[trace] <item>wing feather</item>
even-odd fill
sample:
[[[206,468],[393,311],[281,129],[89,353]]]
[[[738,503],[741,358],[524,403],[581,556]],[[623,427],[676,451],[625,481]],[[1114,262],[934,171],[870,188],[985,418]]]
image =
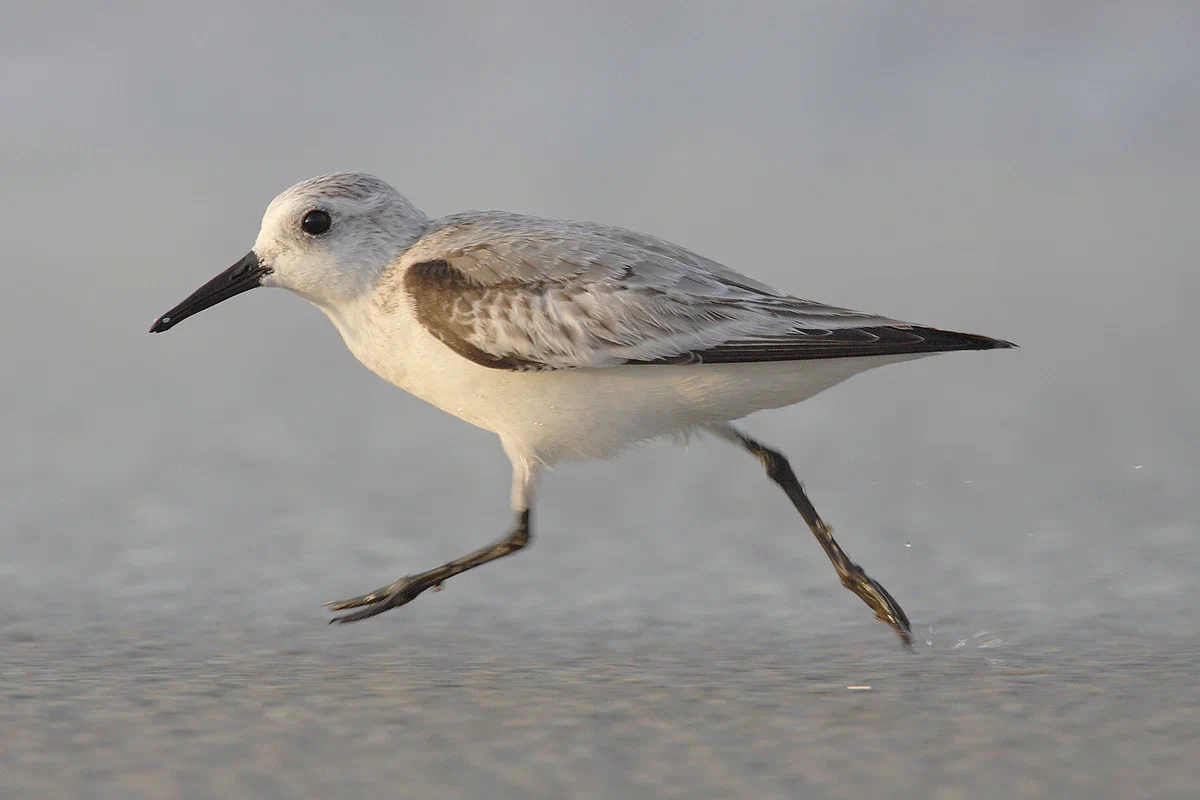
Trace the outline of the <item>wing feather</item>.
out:
[[[442,219],[407,252],[396,267],[419,322],[456,353],[486,366],[506,370],[546,370],[638,364],[736,363],[891,355],[1011,346],[987,337],[943,331],[793,297],[666,241],[618,228],[495,212],[472,212]]]

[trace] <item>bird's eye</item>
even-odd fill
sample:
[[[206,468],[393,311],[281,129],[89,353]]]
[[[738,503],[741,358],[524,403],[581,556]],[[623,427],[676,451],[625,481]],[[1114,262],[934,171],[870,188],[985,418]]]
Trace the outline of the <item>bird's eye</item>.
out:
[[[328,231],[331,226],[331,218],[328,212],[319,209],[315,209],[306,213],[302,219],[301,226],[302,230],[309,235],[318,236]]]

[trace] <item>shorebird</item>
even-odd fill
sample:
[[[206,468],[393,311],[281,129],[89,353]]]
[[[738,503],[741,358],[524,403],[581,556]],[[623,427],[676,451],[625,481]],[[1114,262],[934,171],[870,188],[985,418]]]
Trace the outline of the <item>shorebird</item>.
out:
[[[693,433],[710,433],[749,452],[790,499],[829,557],[843,585],[858,596],[911,647],[910,620],[889,592],[847,556],[817,512],[784,455],[751,437],[731,423],[756,411],[796,404],[867,369],[945,351],[1009,348],[1012,343],[974,334],[953,332],[799,299],[665,240],[616,227],[493,211],[470,211],[431,220],[391,186],[372,175],[343,172],[314,177],[289,188],[269,203],[252,250],[154,322],[150,332],[164,332],[195,313],[257,286],[287,288],[324,311],[361,363],[391,383],[468,422],[496,434],[512,464],[511,505],[516,518],[506,536],[467,555],[348,600],[329,602],[337,623],[357,622],[403,605],[456,575],[523,549],[530,543],[534,487],[539,470],[559,462],[610,458],[644,441]]]

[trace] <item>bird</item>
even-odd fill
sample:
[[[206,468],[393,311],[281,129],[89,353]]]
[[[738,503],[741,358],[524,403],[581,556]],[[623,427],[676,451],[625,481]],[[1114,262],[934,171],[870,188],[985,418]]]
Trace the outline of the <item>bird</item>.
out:
[[[325,603],[335,613],[329,623],[351,624],[404,605],[461,573],[524,549],[531,543],[533,497],[540,472],[559,463],[608,459],[645,442],[706,433],[748,452],[791,501],[827,555],[843,585],[855,594],[912,649],[911,623],[898,602],[839,546],[783,453],[753,438],[733,423],[757,411],[794,405],[868,369],[948,351],[1002,349],[1016,345],[986,336],[950,331],[806,300],[783,292],[664,239],[615,226],[494,211],[468,211],[431,219],[385,181],[367,173],[336,172],[304,180],[278,194],[267,207],[252,250],[152,323],[151,333],[164,332],[194,314],[256,287],[286,288],[326,313],[352,354],[373,373],[425,401],[497,436],[512,465],[512,524],[504,536],[464,556],[350,599]]]

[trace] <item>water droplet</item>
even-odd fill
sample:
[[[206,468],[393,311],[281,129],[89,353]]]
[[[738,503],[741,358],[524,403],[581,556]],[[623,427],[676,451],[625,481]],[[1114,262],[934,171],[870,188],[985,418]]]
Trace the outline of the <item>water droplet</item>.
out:
[[[972,480],[966,480],[965,483],[967,484],[971,484],[972,482]]]
[[[932,646],[933,643],[932,640],[926,640],[927,647],[928,646]]]
[[[953,649],[958,649],[966,645],[967,641],[964,639],[959,639]]]
[[[912,544],[911,542],[907,542],[907,540],[905,544],[906,548],[911,548]]]
[[[1133,469],[1138,470],[1139,470],[1143,469],[1144,465],[1140,464],[1138,464],[1133,467]]]

